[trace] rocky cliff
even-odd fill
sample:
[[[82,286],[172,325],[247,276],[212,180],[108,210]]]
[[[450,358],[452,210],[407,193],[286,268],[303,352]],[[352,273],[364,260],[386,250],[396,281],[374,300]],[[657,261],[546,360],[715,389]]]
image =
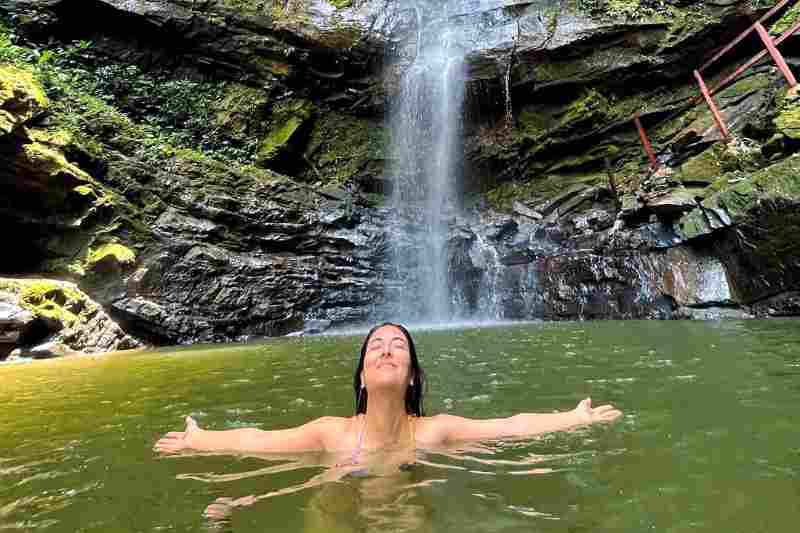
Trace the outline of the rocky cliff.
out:
[[[0,222],[17,243],[0,266],[0,273],[72,279],[103,305],[125,330],[156,343],[233,340],[366,321],[387,314],[383,301],[398,290],[414,290],[415,280],[385,267],[390,233],[405,235],[402,246],[415,246],[414,221],[396,222],[384,196],[389,189],[386,115],[400,75],[413,59],[416,47],[441,15],[434,2],[368,1],[266,0],[0,0],[0,159]],[[501,318],[659,318],[798,314],[800,280],[798,118],[800,105],[773,64],[763,60],[714,96],[734,139],[721,143],[708,108],[699,101],[691,70],[770,6],[738,1],[497,1],[451,2],[448,15],[463,26],[469,41],[463,213],[451,220],[450,261],[454,297],[466,312]],[[756,40],[746,40],[705,74],[710,85],[760,49]],[[650,168],[631,118],[638,113],[659,156],[658,170]],[[769,20],[776,34],[794,22],[794,9],[785,9]],[[791,64],[798,49],[791,37],[780,48]]]

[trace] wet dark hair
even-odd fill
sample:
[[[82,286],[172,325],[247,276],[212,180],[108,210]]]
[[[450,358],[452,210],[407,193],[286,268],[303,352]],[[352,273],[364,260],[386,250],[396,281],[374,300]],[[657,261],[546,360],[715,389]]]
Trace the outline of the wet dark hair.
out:
[[[392,326],[398,328],[404,335],[408,344],[410,357],[410,364],[413,375],[413,385],[408,385],[405,396],[405,407],[407,414],[418,416],[424,416],[423,399],[425,384],[425,375],[419,364],[414,344],[410,334],[406,328],[398,324],[386,322],[374,327],[368,332],[362,344],[359,361],[355,371],[353,384],[355,394],[356,414],[365,414],[367,409],[368,395],[366,388],[362,389],[361,376],[368,344],[375,331],[384,326]]]

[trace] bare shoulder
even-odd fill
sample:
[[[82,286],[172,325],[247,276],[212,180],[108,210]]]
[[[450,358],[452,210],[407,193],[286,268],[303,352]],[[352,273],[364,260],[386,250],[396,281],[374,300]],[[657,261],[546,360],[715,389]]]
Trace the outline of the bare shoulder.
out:
[[[420,443],[431,445],[438,445],[447,441],[453,424],[457,422],[461,418],[456,416],[447,414],[439,414],[429,417],[421,417],[415,418],[416,432],[416,440]]]
[[[315,419],[307,424],[311,426],[314,426],[322,442],[324,450],[336,450],[351,447],[349,441],[354,439],[350,436],[354,433],[354,428],[357,424],[358,417],[343,417],[326,416]]]
[[[353,417],[322,416],[309,422],[306,425],[324,433],[346,431],[353,423]]]
[[[338,425],[347,424],[351,423],[352,417],[344,417],[326,416],[322,416],[311,421],[307,424],[320,425],[326,425],[324,426],[333,425]]]

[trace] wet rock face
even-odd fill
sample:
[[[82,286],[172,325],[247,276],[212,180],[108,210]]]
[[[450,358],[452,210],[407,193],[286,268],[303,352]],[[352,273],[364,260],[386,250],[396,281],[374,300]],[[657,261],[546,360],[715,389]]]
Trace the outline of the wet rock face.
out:
[[[38,358],[56,357],[76,353],[95,353],[134,348],[143,345],[139,340],[127,334],[100,306],[72,283],[45,279],[15,278],[0,278],[0,358],[11,356]]]
[[[726,266],[717,254],[707,246],[666,244],[653,236],[668,231],[659,224],[648,224],[622,229],[612,226],[608,211],[597,208],[552,221],[533,222],[528,218],[518,218],[512,227],[507,216],[479,215],[479,219],[459,226],[462,245],[452,249],[451,266],[456,265],[456,300],[472,309],[463,314],[486,318],[519,319],[539,318],[551,320],[605,318],[678,318],[724,316],[729,308],[742,306],[729,282]],[[492,239],[498,227],[513,228],[500,239]],[[595,226],[588,225],[587,220],[597,221]]]
[[[160,342],[227,341],[252,337],[281,335],[304,329],[305,319],[327,320],[337,324],[365,319],[372,304],[380,300],[381,291],[378,280],[381,271],[383,235],[379,213],[369,211],[347,196],[345,201],[264,171],[237,171],[210,161],[182,160],[169,171],[150,170],[153,174],[144,174],[137,195],[157,191],[161,200],[152,213],[152,242],[141,254],[135,270],[118,285],[103,288],[103,299],[131,330]]]

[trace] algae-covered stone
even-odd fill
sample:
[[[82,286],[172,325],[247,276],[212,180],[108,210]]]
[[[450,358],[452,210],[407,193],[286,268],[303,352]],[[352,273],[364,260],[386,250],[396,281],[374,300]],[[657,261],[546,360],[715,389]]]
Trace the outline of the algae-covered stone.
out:
[[[777,115],[774,120],[774,124],[778,131],[782,133],[786,136],[792,139],[800,139],[800,98],[796,97],[787,97],[783,102]]]
[[[718,156],[714,150],[709,149],[696,156],[691,158],[681,166],[676,178],[685,183],[701,183],[710,184],[717,180],[723,172],[721,163]]]
[[[780,35],[796,23],[800,17],[800,5],[796,4],[788,9],[781,18],[776,21],[770,28],[770,33],[774,35]]]
[[[8,65],[0,65],[0,135],[8,134],[18,126],[25,123],[37,114],[46,109],[49,103],[42,88],[34,79],[30,72]]]
[[[118,243],[112,243],[103,245],[89,252],[86,263],[86,269],[90,271],[99,272],[115,271],[127,267],[131,266],[135,263],[136,257],[134,252],[128,248]]]
[[[320,180],[327,184],[342,184],[354,179],[364,182],[383,174],[386,147],[388,143],[386,130],[378,121],[360,118],[334,111],[325,111],[315,120],[304,156],[313,167],[304,171],[301,175],[309,181]]]
[[[684,215],[677,224],[677,228],[684,239],[691,239],[744,221],[763,205],[778,201],[793,203],[800,201],[800,157],[793,156],[753,174],[750,178],[732,183],[728,182],[726,187],[716,184],[722,190],[703,200],[699,207]]]
[[[311,116],[312,106],[307,100],[290,101],[280,106],[273,111],[272,128],[261,142],[257,154],[257,165],[268,167],[275,163],[277,158],[291,149],[291,143]]]
[[[246,139],[259,130],[264,119],[262,109],[268,105],[269,99],[269,92],[265,89],[236,84],[229,84],[226,88],[223,98],[215,104],[214,126],[223,130],[234,139]]]
[[[37,337],[29,331],[25,342],[30,344],[22,347],[23,354],[29,351],[31,347],[45,342],[65,346],[64,353],[78,351],[89,353],[131,348],[142,345],[139,341],[128,335],[103,311],[101,307],[84,293],[73,283],[59,280],[19,278],[0,278],[0,290],[14,295],[16,299],[15,304],[31,313],[40,324]]]

